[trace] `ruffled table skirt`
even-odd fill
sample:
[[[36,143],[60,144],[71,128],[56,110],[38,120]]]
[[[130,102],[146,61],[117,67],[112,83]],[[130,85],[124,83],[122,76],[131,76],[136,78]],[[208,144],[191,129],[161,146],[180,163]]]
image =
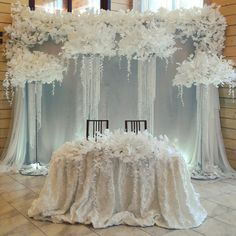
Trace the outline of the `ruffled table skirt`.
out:
[[[114,225],[125,224],[135,226],[147,226],[158,225],[166,228],[185,229],[199,226],[203,222],[207,215],[206,211],[201,206],[198,195],[195,191],[191,183],[189,174],[185,162],[178,152],[163,141],[158,140],[146,134],[144,138],[140,135],[131,137],[138,140],[132,140],[128,147],[122,147],[122,142],[116,137],[107,141],[107,139],[100,142],[90,142],[88,141],[67,143],[53,154],[47,179],[38,199],[35,200],[28,212],[29,217],[42,220],[48,220],[59,223],[61,222],[91,224],[96,228],[102,228]],[[149,147],[145,142],[150,140]],[[139,146],[143,142],[143,146]]]

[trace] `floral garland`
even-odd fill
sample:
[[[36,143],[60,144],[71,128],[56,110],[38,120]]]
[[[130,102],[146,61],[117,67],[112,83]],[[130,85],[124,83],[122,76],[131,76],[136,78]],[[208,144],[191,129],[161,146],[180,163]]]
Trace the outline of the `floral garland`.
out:
[[[199,78],[199,76],[187,76],[181,72],[184,69],[202,58],[200,51],[208,52],[209,63],[215,62],[214,70],[219,63],[219,69],[226,68],[226,63],[221,57],[217,59],[217,55],[220,55],[224,45],[224,32],[226,27],[226,23],[225,19],[214,5],[191,9],[170,11],[162,9],[155,13],[151,12],[140,13],[134,11],[122,12],[117,12],[101,11],[100,14],[76,13],[67,13],[63,12],[51,14],[39,9],[30,12],[29,8],[16,3],[12,7],[12,14],[13,22],[11,26],[6,27],[9,38],[6,48],[6,54],[8,61],[8,68],[7,77],[4,83],[4,87],[15,86],[24,86],[25,82],[40,81],[44,83],[50,83],[56,80],[62,81],[66,60],[71,59],[77,60],[81,54],[86,55],[99,55],[102,59],[106,56],[111,57],[116,55],[121,56],[127,56],[128,62],[132,59],[147,60],[154,56],[168,60],[174,53],[178,49],[175,42],[176,39],[180,39],[182,43],[191,38],[196,49],[196,59],[191,57],[180,66],[173,85],[187,85],[201,83],[211,83],[217,86],[232,79],[231,71],[226,74],[229,75],[224,82],[219,81],[219,76],[215,78],[215,74],[211,69],[210,75],[206,74],[204,78]],[[35,46],[43,44],[49,40],[62,45],[61,50],[57,57],[40,52],[34,50]],[[206,66],[203,62],[198,69],[203,71]],[[227,66],[231,66],[230,62]]]

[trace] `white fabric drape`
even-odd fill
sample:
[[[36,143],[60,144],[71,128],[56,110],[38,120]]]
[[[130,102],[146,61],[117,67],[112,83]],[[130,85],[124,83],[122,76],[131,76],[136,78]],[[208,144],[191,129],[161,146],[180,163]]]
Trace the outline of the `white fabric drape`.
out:
[[[196,135],[195,146],[193,154],[186,159],[190,166],[194,178],[207,179],[213,179],[217,177],[227,176],[230,177],[236,176],[236,172],[231,167],[228,162],[224,146],[221,130],[219,115],[219,97],[218,90],[212,86],[206,89],[203,85],[197,88],[196,98],[197,102],[197,111],[196,116],[197,116],[195,133]],[[186,0],[162,0],[158,1],[152,0],[146,0],[142,1],[138,0],[134,0],[133,7],[136,10],[143,11],[150,10],[154,11],[161,7],[163,7],[172,10],[179,8],[199,7],[203,6],[203,0],[190,1]],[[138,80],[141,81],[152,78],[153,70],[150,70],[146,64],[146,71],[143,62],[138,62]],[[139,109],[141,113],[148,114],[148,121],[152,120],[151,113],[145,112],[145,109]],[[143,86],[144,84],[140,82],[139,86]],[[150,103],[145,105],[150,107]],[[143,95],[143,93],[139,93],[139,95]],[[152,97],[151,93],[150,97]]]
[[[110,129],[112,130],[124,127],[124,119],[137,119],[139,115],[149,120],[148,126],[152,129],[155,136],[166,134],[179,150],[194,171],[195,176],[199,177],[232,176],[235,172],[230,168],[225,154],[219,119],[219,98],[215,88],[210,88],[206,91],[202,88],[193,87],[189,89],[184,89],[184,107],[177,97],[179,91],[171,85],[176,72],[176,63],[181,62],[191,54],[194,49],[191,41],[187,41],[174,55],[168,65],[158,58],[151,62],[153,66],[150,70],[144,66],[145,75],[141,73],[141,64],[131,60],[131,76],[127,80],[127,59],[115,57],[111,59],[105,58],[103,62],[103,76],[100,75],[101,66],[99,60],[94,61],[92,67],[86,66],[85,71],[89,78],[84,87],[81,57],[75,69],[73,61],[69,62],[68,73],[64,75],[63,85],[55,84],[55,95],[52,95],[53,85],[44,85],[38,90],[42,89],[42,95],[35,104],[41,104],[41,128],[37,133],[38,161],[48,163],[54,150],[67,141],[85,137],[85,119],[94,117],[110,120]],[[35,130],[35,124],[31,126],[31,122],[35,122],[31,115],[32,111],[32,100],[36,97],[31,84],[23,90],[19,90],[15,100],[14,119],[12,133],[9,143],[9,149],[2,155],[1,170],[18,169],[25,163],[31,163],[35,161],[36,146],[32,145],[33,141],[30,137]],[[37,50],[48,51],[55,55],[58,53],[58,46],[51,43],[46,43]],[[138,96],[142,85],[145,81],[150,83],[145,90],[146,95],[142,92],[142,98]],[[140,99],[146,99],[147,105],[141,107]],[[151,89],[154,85],[148,98],[147,88]],[[84,95],[89,98],[85,104]],[[146,112],[155,114],[147,116]],[[92,111],[87,105],[93,106]],[[94,84],[90,83],[92,78]],[[85,108],[89,110],[84,112]]]
[[[83,57],[82,61],[81,74],[80,73],[83,90],[83,109],[84,119],[98,119],[98,107],[100,100],[100,85],[101,81],[100,68],[100,57],[91,56],[89,57]]]
[[[8,149],[3,153],[2,157],[3,157],[0,163],[0,171],[12,171],[10,170],[16,171],[20,169],[24,163],[25,162],[28,138],[27,133],[27,124],[26,101],[26,97],[25,90],[23,89],[18,89],[15,94],[13,111],[13,120],[11,126],[11,133],[8,139]]]
[[[184,106],[182,105],[181,100],[177,98],[178,92],[177,88],[172,86],[172,81],[176,72],[176,63],[185,59],[194,50],[189,41],[183,48],[177,52],[167,66],[165,61],[158,59],[156,61],[156,98],[154,104],[154,136],[166,134],[180,151],[197,175],[203,176],[229,175],[233,175],[233,171],[229,166],[225,153],[221,132],[219,118],[219,99],[216,88],[210,88],[207,93],[204,89],[200,93],[194,86],[190,89],[185,89],[183,94]],[[41,129],[37,132],[38,138],[38,158],[40,162],[48,163],[53,151],[67,141],[85,137],[85,125],[83,111],[83,88],[81,78],[79,74],[82,63],[78,63],[78,71],[75,75],[73,63],[71,63],[66,74],[62,85],[56,84],[54,96],[52,93],[52,85],[42,85],[42,114]],[[119,58],[114,57],[112,60],[104,59],[104,71],[100,89],[100,102],[98,106],[98,119],[110,119],[110,129],[112,130],[124,127],[124,119],[137,119],[138,115],[138,62],[132,61],[131,65],[131,73],[129,81],[127,78],[127,61],[122,59],[120,69],[119,67]],[[31,163],[35,161],[35,147],[29,146],[29,122],[29,104],[32,98],[29,87],[22,91],[20,89],[15,101],[15,105],[13,127],[13,132],[9,144],[9,149],[5,154],[1,163],[2,169],[19,169],[25,163]]]
[[[147,121],[149,125],[149,130],[153,135],[154,129],[154,107],[156,95],[156,59],[157,58],[153,57],[148,61],[142,62],[144,61],[142,61],[138,63],[138,118],[142,120],[147,120]]]
[[[190,164],[193,170],[193,177],[198,178],[214,178],[220,176],[226,176],[230,177],[235,175],[235,171],[231,168],[228,162],[224,146],[221,130],[219,115],[219,108],[220,110],[218,89],[213,86],[207,87],[203,85],[197,87],[197,91],[196,95],[197,101],[197,120],[196,133],[197,137],[196,140],[196,145],[194,150],[193,157],[190,161]]]

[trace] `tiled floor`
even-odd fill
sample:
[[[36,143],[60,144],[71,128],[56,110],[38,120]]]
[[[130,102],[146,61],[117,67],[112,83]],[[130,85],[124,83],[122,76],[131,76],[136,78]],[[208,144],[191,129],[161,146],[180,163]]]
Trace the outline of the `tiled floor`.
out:
[[[148,227],[144,228],[138,227],[118,226],[105,229],[94,229],[90,226],[61,224],[55,224],[48,222],[35,221],[27,217],[27,211],[31,204],[34,198],[36,198],[45,180],[45,177],[34,177],[24,176],[17,174],[7,175],[0,174],[0,235],[19,236],[40,236],[44,235],[57,236],[163,236],[199,236],[203,235],[208,236],[236,236],[236,180],[206,181],[198,181],[194,180],[193,183],[197,190],[200,194],[202,203],[208,212],[208,218],[200,227],[189,230],[169,230],[158,227]]]

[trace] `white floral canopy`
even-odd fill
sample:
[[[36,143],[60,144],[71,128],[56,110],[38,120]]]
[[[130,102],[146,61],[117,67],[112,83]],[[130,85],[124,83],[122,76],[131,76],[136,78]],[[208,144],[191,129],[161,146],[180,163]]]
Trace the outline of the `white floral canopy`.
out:
[[[157,104],[156,97],[161,79],[157,77],[163,77],[168,83],[164,86],[173,87],[170,93],[175,95],[176,100],[173,105],[173,98],[165,106],[179,107],[178,101],[181,105],[180,111],[184,114],[184,107],[176,97],[176,85],[182,98],[184,86],[188,88],[194,85],[190,90],[186,90],[186,95],[192,102],[195,118],[189,117],[187,122],[193,126],[193,135],[192,152],[187,158],[193,170],[199,174],[207,172],[218,175],[224,172],[232,173],[232,170],[227,162],[224,150],[218,118],[217,96],[215,87],[227,84],[231,90],[234,86],[235,75],[231,61],[224,59],[221,55],[224,44],[225,19],[214,5],[201,8],[185,9],[170,11],[160,8],[158,12],[147,12],[141,13],[133,11],[123,12],[117,12],[101,11],[100,14],[59,13],[51,14],[38,9],[32,11],[18,3],[12,6],[13,24],[6,28],[9,38],[6,49],[6,56],[8,60],[7,78],[4,82],[7,96],[11,101],[10,89],[17,86],[18,95],[23,99],[16,102],[25,112],[23,116],[29,117],[24,129],[15,124],[19,135],[28,130],[29,137],[25,135],[23,157],[19,158],[17,151],[16,135],[13,134],[10,142],[15,142],[15,149],[7,152],[3,161],[3,165],[13,166],[19,169],[30,155],[34,152],[35,144],[35,126],[41,127],[40,139],[43,139],[43,133],[44,126],[50,117],[50,112],[43,102],[50,92],[47,85],[43,85],[52,83],[58,101],[60,92],[69,83],[78,83],[71,79],[75,76],[80,77],[79,88],[75,94],[74,100],[78,101],[75,117],[80,117],[80,121],[90,118],[97,119],[101,114],[102,106],[106,106],[108,92],[105,88],[112,77],[126,77],[126,86],[132,90],[130,86],[136,78],[137,84],[133,84],[137,92],[130,100],[135,100],[129,104],[137,104],[137,109],[131,115],[148,120],[150,130],[153,134],[158,135],[156,124],[168,128],[167,124],[162,125],[157,118]],[[77,130],[70,127],[73,134],[67,136],[62,134],[59,142],[45,154],[49,160],[53,148],[69,139],[76,137]],[[213,150],[209,151],[209,147],[203,139],[214,130],[218,132],[214,141]],[[210,123],[210,109],[213,109],[215,126],[202,130],[201,125]],[[118,59],[122,72],[117,70],[114,65]],[[209,155],[218,157],[218,162],[210,161]],[[182,102],[186,107],[190,105],[184,95]],[[175,133],[171,138],[179,139],[178,135]],[[127,69],[124,75],[124,60]],[[184,129],[184,124],[175,124]],[[103,112],[103,116],[109,116],[108,112]],[[41,123],[41,109],[44,110]],[[60,105],[68,105],[64,100]],[[181,60],[175,59],[181,55]],[[48,117],[44,117],[47,110]],[[61,89],[56,82],[61,84]],[[79,130],[84,130],[82,125]],[[48,108],[50,103],[46,101]],[[202,149],[206,149],[205,154]],[[206,162],[202,162],[205,157]],[[162,103],[159,107],[163,107]],[[51,107],[51,111],[55,108]],[[30,151],[26,150],[30,147]]]

